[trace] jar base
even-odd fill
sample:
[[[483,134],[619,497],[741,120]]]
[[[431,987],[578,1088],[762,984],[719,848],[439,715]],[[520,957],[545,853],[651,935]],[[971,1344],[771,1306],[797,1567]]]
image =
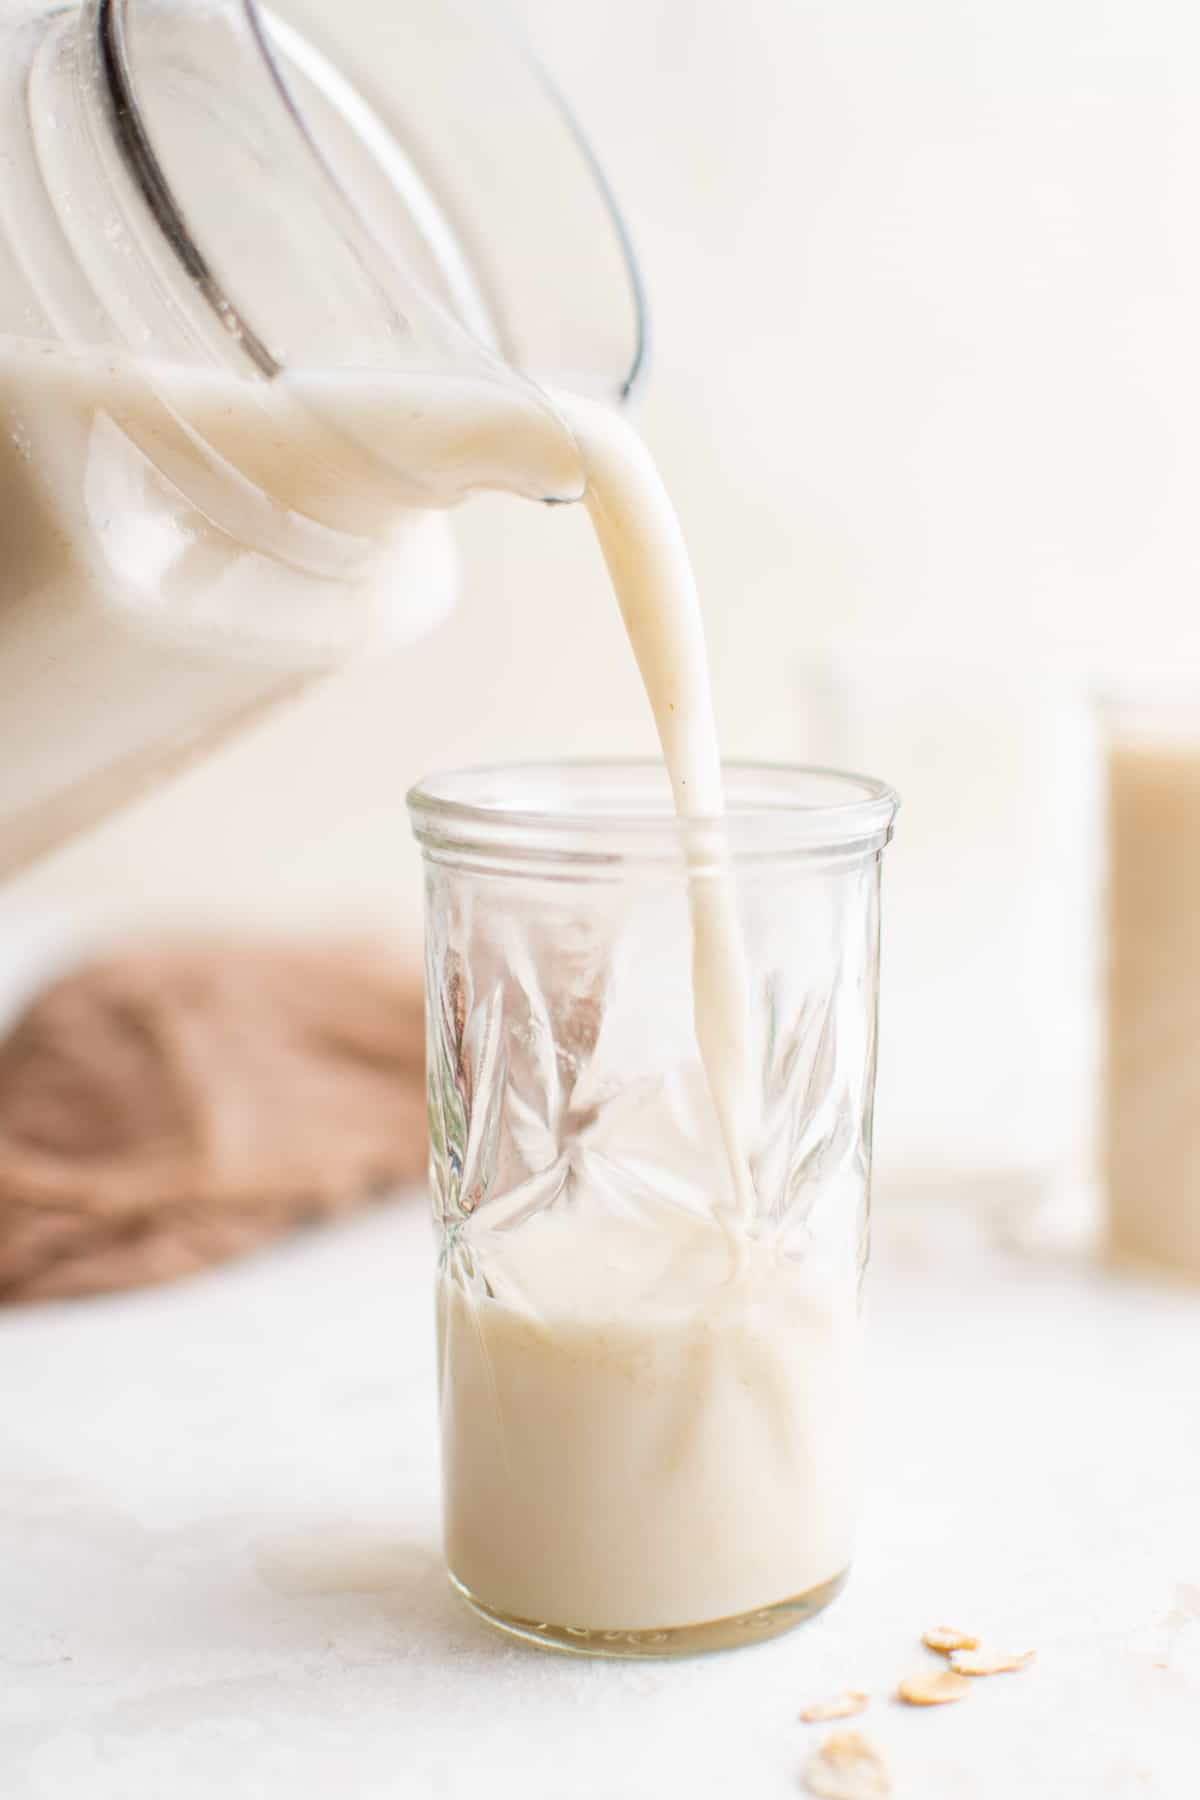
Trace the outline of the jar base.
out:
[[[642,1660],[676,1658],[731,1649],[762,1642],[795,1628],[827,1607],[847,1583],[849,1568],[805,1593],[748,1613],[683,1627],[648,1630],[599,1630],[534,1622],[503,1613],[486,1604],[449,1570],[449,1578],[454,1588],[477,1615],[497,1630],[549,1650],[573,1655]]]

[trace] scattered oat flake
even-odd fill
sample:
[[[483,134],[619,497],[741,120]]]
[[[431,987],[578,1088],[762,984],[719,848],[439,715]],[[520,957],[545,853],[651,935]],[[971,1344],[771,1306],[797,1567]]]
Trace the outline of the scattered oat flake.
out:
[[[801,1712],[800,1717],[804,1723],[816,1723],[832,1721],[855,1716],[866,1710],[870,1697],[867,1693],[853,1690],[844,1691],[825,1700],[812,1703]]]
[[[949,1654],[958,1650],[977,1650],[981,1640],[976,1636],[946,1625],[938,1625],[925,1632],[922,1640],[926,1647],[938,1653]]]
[[[824,1800],[879,1800],[891,1792],[891,1784],[884,1762],[872,1743],[855,1730],[832,1734],[807,1762],[803,1774],[808,1791]]]
[[[1035,1652],[1031,1650],[1016,1654],[973,1649],[952,1652],[950,1660],[952,1669],[965,1676],[984,1676],[1017,1671],[1027,1666],[1034,1660]]]
[[[971,1690],[971,1682],[951,1669],[942,1668],[920,1672],[900,1682],[897,1692],[898,1698],[910,1705],[929,1706],[945,1704],[965,1698]]]

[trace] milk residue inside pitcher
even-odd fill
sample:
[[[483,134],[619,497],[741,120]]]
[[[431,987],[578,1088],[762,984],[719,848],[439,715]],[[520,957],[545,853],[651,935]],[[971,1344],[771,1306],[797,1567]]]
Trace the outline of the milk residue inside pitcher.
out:
[[[439,512],[479,486],[501,485],[538,495],[569,495],[579,480],[558,432],[529,429],[530,409],[501,386],[340,372],[261,381],[18,340],[0,340],[0,503],[6,522],[0,577],[0,706],[20,757],[7,757],[0,778],[0,878],[127,799],[155,778],[356,654],[385,652],[433,623],[454,598],[454,563]]]

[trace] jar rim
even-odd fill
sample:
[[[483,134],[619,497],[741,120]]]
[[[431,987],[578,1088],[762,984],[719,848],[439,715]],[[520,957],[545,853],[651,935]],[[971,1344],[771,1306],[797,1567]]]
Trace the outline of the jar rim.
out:
[[[407,804],[414,833],[426,855],[438,859],[627,863],[677,862],[685,852],[692,868],[708,859],[742,861],[810,856],[863,855],[880,851],[890,839],[899,799],[893,788],[873,777],[814,765],[735,760],[723,764],[726,810],[722,817],[680,820],[674,810],[669,782],[662,762],[649,759],[587,759],[478,766],[431,774],[408,790]]]

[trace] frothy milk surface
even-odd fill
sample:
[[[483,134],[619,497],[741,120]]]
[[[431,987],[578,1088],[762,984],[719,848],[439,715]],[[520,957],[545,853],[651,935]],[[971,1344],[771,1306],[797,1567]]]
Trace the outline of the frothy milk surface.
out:
[[[606,1215],[583,1201],[554,1208],[510,1233],[474,1232],[471,1242],[492,1293],[479,1295],[449,1278],[439,1284],[439,1306],[447,1560],[457,1579],[489,1606],[518,1619],[597,1631],[670,1629],[718,1621],[809,1592],[839,1575],[850,1561],[859,1480],[860,1350],[854,1291],[756,1242],[733,1275],[725,1234],[714,1220],[667,1211],[646,1224]]]

